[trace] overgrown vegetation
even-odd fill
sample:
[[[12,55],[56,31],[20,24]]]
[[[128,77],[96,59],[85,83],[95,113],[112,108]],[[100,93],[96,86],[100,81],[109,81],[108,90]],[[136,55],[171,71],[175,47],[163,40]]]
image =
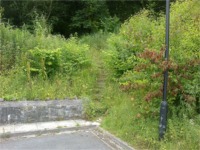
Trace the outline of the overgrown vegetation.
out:
[[[36,19],[34,34],[31,34],[25,27],[22,30],[14,28],[4,23],[0,23],[0,32],[1,42],[0,49],[1,63],[0,68],[1,74],[0,78],[1,84],[0,98],[1,97],[7,100],[24,99],[53,99],[58,98],[62,99],[68,97],[73,97],[88,96],[93,83],[95,76],[91,75],[92,67],[91,61],[89,57],[90,54],[88,45],[79,42],[76,36],[72,37],[67,40],[58,35],[54,36],[49,33],[49,28],[44,19],[42,16]]]
[[[200,94],[200,51],[199,47],[200,43],[200,14],[199,10],[200,4],[199,0],[189,0],[182,2],[177,2],[171,5],[170,44],[170,59],[167,63],[163,58],[165,46],[165,18],[163,14],[153,13],[152,10],[144,10],[126,20],[119,29],[119,18],[106,16],[97,21],[94,26],[86,21],[81,24],[78,20],[73,23],[77,26],[88,26],[87,30],[91,30],[96,31],[102,28],[100,31],[80,37],[74,35],[67,39],[59,35],[50,35],[51,29],[43,15],[36,15],[35,19],[31,28],[24,25],[22,29],[15,28],[8,24],[4,23],[0,23],[0,80],[1,84],[0,97],[6,100],[60,99],[69,98],[87,98],[88,105],[86,105],[86,117],[89,119],[103,118],[102,126],[129,143],[139,149],[199,149],[200,131],[199,100]],[[168,96],[169,107],[168,120],[168,127],[163,141],[158,141],[158,127],[160,103],[162,99],[162,95],[163,73],[165,69],[169,69]],[[91,2],[86,6],[95,5],[94,12],[89,15],[93,15],[100,10],[96,8],[97,2]],[[85,16],[78,14],[73,17],[81,21]],[[101,3],[98,7],[102,8],[105,3]],[[79,12],[84,12],[88,9],[84,9]]]
[[[120,91],[127,94],[127,98],[122,99],[120,104],[116,105],[109,110],[103,125],[125,139],[133,143],[144,146],[142,148],[165,149],[199,149],[200,129],[199,125],[200,117],[199,119],[200,75],[200,51],[199,47],[200,43],[200,22],[199,17],[200,13],[199,9],[200,5],[199,1],[193,1],[177,2],[171,6],[170,43],[170,59],[167,63],[163,57],[164,53],[165,33],[165,19],[162,14],[156,20],[147,9],[132,17],[123,24],[118,34],[114,34],[108,39],[109,47],[105,52],[107,62],[114,75],[114,80],[119,83]],[[169,69],[168,96],[169,111],[168,116],[168,127],[164,142],[158,142],[158,131],[159,109],[160,103],[162,99],[163,79],[163,73],[165,69]]]

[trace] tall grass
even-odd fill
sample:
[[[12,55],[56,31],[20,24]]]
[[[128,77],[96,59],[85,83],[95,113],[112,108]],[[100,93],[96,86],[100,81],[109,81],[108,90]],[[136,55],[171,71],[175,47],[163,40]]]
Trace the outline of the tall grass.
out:
[[[158,141],[158,131],[159,119],[157,115],[153,117],[144,117],[141,113],[141,99],[135,99],[133,95],[126,93],[122,92],[119,86],[115,83],[109,81],[106,89],[104,92],[103,102],[101,107],[106,108],[106,111],[104,111],[102,127],[108,130],[112,133],[131,144],[134,148],[139,149],[151,149],[172,150],[170,149],[182,150],[189,149],[198,150],[200,147],[199,138],[200,140],[200,125],[199,127],[200,120],[199,115],[191,119],[185,116],[185,118],[180,118],[176,116],[170,117],[168,120],[168,126],[164,141]]]
[[[0,80],[1,86],[0,93],[0,97],[6,100],[19,100],[26,99],[30,100],[37,99],[60,99],[78,97],[89,97],[92,88],[95,80],[95,74],[93,74],[92,64],[90,64],[90,57],[89,46],[78,41],[77,37],[71,37],[70,39],[66,39],[59,35],[51,35],[50,32],[49,27],[46,23],[44,17],[37,17],[35,21],[34,32],[30,33],[25,26],[21,29],[15,28],[5,23],[0,23],[0,63]]]

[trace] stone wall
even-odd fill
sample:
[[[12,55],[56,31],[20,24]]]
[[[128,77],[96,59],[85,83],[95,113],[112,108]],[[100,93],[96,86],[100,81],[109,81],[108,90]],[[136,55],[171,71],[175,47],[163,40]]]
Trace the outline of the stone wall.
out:
[[[0,104],[0,125],[6,124],[27,123],[38,122],[55,121],[73,119],[78,119],[83,117],[83,111],[82,100],[50,100],[48,101],[13,101],[15,102],[1,101]]]

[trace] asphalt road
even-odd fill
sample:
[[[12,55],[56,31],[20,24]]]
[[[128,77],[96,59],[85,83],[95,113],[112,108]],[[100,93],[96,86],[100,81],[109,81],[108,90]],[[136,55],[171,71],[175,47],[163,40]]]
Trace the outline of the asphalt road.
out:
[[[42,136],[37,135],[34,137],[25,138],[17,139],[9,139],[2,142],[0,142],[0,150],[111,150],[112,148],[94,134],[89,130],[85,130],[87,131],[78,131],[65,133],[52,135],[40,135]]]

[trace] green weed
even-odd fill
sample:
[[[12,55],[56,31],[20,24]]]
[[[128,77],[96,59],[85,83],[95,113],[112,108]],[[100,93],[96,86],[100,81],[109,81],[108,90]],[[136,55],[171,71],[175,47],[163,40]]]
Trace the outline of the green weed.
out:
[[[173,117],[169,118],[167,131],[165,137],[164,141],[158,141],[158,134],[159,114],[155,113],[152,117],[145,116],[142,114],[144,110],[143,106],[141,106],[141,100],[135,99],[133,95],[124,93],[118,88],[116,84],[109,84],[108,92],[107,90],[109,96],[104,98],[103,104],[107,106],[107,110],[102,123],[103,127],[124,140],[131,144],[134,148],[141,149],[194,149],[198,150],[200,147],[199,141],[200,137],[199,131],[200,131],[199,121],[199,116],[192,119],[184,118]]]

